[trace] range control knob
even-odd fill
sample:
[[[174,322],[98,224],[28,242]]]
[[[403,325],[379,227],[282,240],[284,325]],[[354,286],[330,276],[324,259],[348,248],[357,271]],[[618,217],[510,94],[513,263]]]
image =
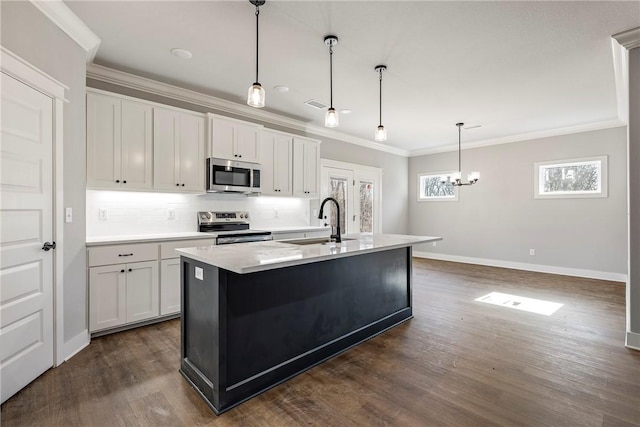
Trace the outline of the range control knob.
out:
[[[246,213],[245,216],[246,219],[249,219],[249,213]]]
[[[240,214],[240,217],[241,219],[244,218],[244,214]]]

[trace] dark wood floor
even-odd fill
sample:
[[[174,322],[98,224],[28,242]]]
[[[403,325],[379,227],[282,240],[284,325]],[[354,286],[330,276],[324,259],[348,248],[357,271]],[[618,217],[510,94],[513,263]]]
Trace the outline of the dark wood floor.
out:
[[[59,367],[49,371],[1,406],[2,426],[180,426],[184,425],[249,426],[346,426],[350,425],[447,426],[640,426],[640,353],[624,348],[625,317],[624,286],[618,283],[418,259],[414,261],[414,292],[415,318],[217,417],[205,405],[179,374],[179,319],[95,339],[89,347]],[[474,302],[475,298],[494,291],[564,303],[563,307],[550,317]]]

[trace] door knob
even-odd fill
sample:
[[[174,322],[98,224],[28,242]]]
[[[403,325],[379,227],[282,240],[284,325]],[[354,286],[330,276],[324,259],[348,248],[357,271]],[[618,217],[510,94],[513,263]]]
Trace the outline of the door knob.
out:
[[[56,248],[56,244],[55,242],[51,243],[49,242],[45,242],[43,248],[42,246],[42,250],[47,251],[51,250]]]

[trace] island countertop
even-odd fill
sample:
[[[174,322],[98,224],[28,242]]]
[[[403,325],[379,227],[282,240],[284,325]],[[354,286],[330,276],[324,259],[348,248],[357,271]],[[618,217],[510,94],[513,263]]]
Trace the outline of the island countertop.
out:
[[[304,245],[294,244],[292,240],[255,242],[231,245],[194,247],[176,249],[176,252],[183,256],[226,270],[240,274],[244,274],[298,265],[386,250],[442,240],[442,237],[386,234],[357,234],[342,236],[343,243],[314,244]]]

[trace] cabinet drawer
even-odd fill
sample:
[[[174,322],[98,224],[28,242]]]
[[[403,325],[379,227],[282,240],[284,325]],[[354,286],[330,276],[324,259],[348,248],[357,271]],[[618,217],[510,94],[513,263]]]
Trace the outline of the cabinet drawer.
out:
[[[149,243],[147,244],[121,245],[93,247],[88,249],[88,260],[89,266],[96,266],[145,261],[158,260],[158,243]]]
[[[179,258],[179,254],[177,254],[174,250],[178,248],[194,247],[207,246],[215,245],[215,239],[196,239],[194,240],[185,240],[166,242],[161,244],[160,255],[161,259]]]

